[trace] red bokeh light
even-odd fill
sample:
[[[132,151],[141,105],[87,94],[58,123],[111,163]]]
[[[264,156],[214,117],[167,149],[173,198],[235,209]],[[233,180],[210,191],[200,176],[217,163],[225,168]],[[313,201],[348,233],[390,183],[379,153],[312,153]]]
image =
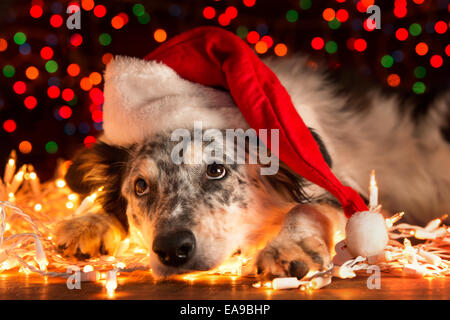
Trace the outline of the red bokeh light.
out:
[[[409,34],[407,29],[403,28],[398,28],[395,34],[395,35],[397,39],[401,41],[405,41],[408,37]]]
[[[61,95],[63,100],[67,101],[71,101],[74,97],[75,95],[73,90],[68,88],[67,88],[63,90]]]
[[[432,67],[437,68],[441,67],[443,64],[443,58],[439,55],[433,55],[430,59],[430,63]]]
[[[316,37],[312,39],[311,44],[312,48],[316,50],[321,50],[324,46],[324,40],[320,37]]]
[[[407,7],[405,6],[396,6],[393,11],[394,15],[398,18],[402,18],[406,16],[407,14]]]
[[[62,106],[59,110],[59,116],[60,114],[61,118],[66,119],[70,118],[72,114],[72,109],[70,107],[66,106]]]
[[[215,9],[213,7],[209,6],[208,6],[204,8],[203,12],[203,16],[207,19],[213,19],[215,17],[216,13]]]
[[[355,50],[361,52],[365,51],[367,47],[367,43],[364,39],[360,38],[355,40],[353,46]]]
[[[95,16],[99,18],[101,18],[105,16],[107,11],[105,6],[101,5],[97,5],[97,7],[96,5],[93,11]]]
[[[33,96],[29,96],[24,99],[24,104],[26,108],[30,110],[34,109],[37,105],[37,99]]]
[[[221,14],[220,16],[219,14],[218,21],[221,26],[226,26],[230,24],[231,20],[226,14]]]
[[[254,44],[258,42],[260,38],[260,35],[255,31],[250,31],[247,35],[247,41],[252,44]]]
[[[101,110],[97,109],[95,110],[93,110],[91,114],[92,120],[97,123],[101,123],[103,120],[103,112]]]
[[[225,13],[229,18],[230,19],[234,19],[236,18],[238,14],[238,10],[234,6],[230,6],[226,9]]]
[[[443,21],[439,21],[435,24],[434,28],[437,33],[442,34],[446,32],[448,28],[447,24]]]
[[[56,28],[61,27],[61,26],[63,23],[63,19],[60,15],[56,14],[50,18],[50,23],[52,27]]]
[[[47,90],[47,94],[49,97],[50,98],[55,99],[59,97],[60,93],[60,88],[56,86],[50,86]]]
[[[83,141],[84,145],[88,148],[89,148],[96,142],[96,138],[93,136],[86,136]]]
[[[52,58],[53,56],[53,49],[47,46],[41,49],[40,54],[43,59],[48,60]]]
[[[15,131],[17,127],[17,126],[15,121],[11,119],[7,119],[3,124],[3,128],[6,132],[11,133]]]
[[[272,47],[273,45],[273,41],[272,37],[271,37],[267,35],[266,35],[262,37],[261,40],[262,41],[266,43],[268,48]]]
[[[77,33],[75,34],[73,34],[70,38],[70,43],[74,46],[76,47],[81,45],[83,41],[83,39],[81,35]]]
[[[243,0],[244,5],[248,7],[251,7],[255,5],[256,1],[257,0]]]
[[[336,13],[336,19],[340,22],[342,23],[348,20],[349,16],[349,14],[347,10],[343,9],[339,9]]]
[[[104,102],[104,98],[103,93],[99,88],[94,88],[90,90],[89,95],[91,99],[91,101],[95,104],[99,105],[103,103]]]
[[[14,83],[13,88],[14,92],[18,94],[22,94],[25,93],[26,89],[26,84],[22,81],[18,81]]]
[[[40,5],[33,5],[30,10],[30,14],[33,18],[37,18],[41,17],[43,13],[43,9],[42,8]]]

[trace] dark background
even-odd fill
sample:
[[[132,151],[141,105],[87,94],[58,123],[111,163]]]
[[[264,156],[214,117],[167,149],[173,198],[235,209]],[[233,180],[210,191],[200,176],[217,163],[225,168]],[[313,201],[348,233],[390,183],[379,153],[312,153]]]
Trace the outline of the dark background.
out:
[[[153,33],[158,29],[163,29],[169,38],[179,33],[201,25],[222,26],[247,40],[246,31],[256,31],[260,37],[269,36],[273,43],[261,57],[275,55],[274,48],[279,42],[287,46],[287,57],[297,51],[302,51],[311,55],[311,64],[322,59],[333,69],[351,69],[364,77],[368,77],[390,90],[422,99],[450,86],[449,36],[450,6],[448,0],[375,1],[381,8],[381,30],[366,31],[362,26],[369,15],[357,10],[374,1],[335,0],[331,1],[306,0],[278,1],[247,0],[119,1],[95,1],[95,6],[104,5],[107,11],[105,17],[97,17],[89,5],[92,1],[70,1],[81,5],[81,30],[69,30],[66,26],[68,1],[10,1],[0,0],[0,38],[7,42],[7,48],[2,51],[0,39],[0,169],[4,165],[11,149],[18,149],[19,163],[28,162],[32,163],[43,181],[52,176],[57,158],[70,158],[76,150],[89,145],[101,131],[101,101],[92,100],[90,92],[80,89],[80,80],[95,71],[101,73],[106,65],[101,61],[105,53],[128,55],[142,57],[158,46]],[[74,91],[76,98],[68,103],[60,97],[51,100],[46,93],[49,85],[56,85],[62,90],[68,87]],[[58,63],[58,70],[52,74],[45,69],[46,60],[41,57],[40,52],[43,46],[50,46],[54,52],[52,59]],[[335,20],[329,22],[324,19],[323,11],[328,8],[336,10],[345,9],[350,17],[341,23]],[[413,23],[420,24],[422,31],[417,35],[410,34],[404,42],[396,38],[396,31],[400,28],[409,29]],[[310,44],[313,37],[320,37],[326,42],[334,41],[337,46],[337,52],[330,52],[333,45],[315,51]],[[16,32],[23,32],[27,38],[25,44],[29,45],[30,52],[26,54],[27,45],[21,47],[13,40]],[[367,47],[362,53],[351,47],[352,40],[360,38],[366,41]],[[414,51],[418,42],[425,42],[429,48],[428,53],[421,57]],[[39,71],[39,75],[34,81],[26,77],[25,70],[34,65]],[[111,20],[119,13],[126,24],[119,29],[112,28]],[[79,64],[80,74],[74,77],[67,74],[67,66],[73,63]],[[24,99],[29,96],[37,98],[37,105],[32,111],[24,106]],[[26,85],[26,92],[18,95],[12,88],[17,81],[23,81]],[[443,57],[443,65],[436,68],[430,64],[430,59],[434,54]],[[60,15],[65,22],[59,27],[53,27],[50,22],[52,15]],[[31,143],[33,149],[28,153],[20,152],[19,145],[24,140]],[[71,108],[72,115],[65,120],[59,114],[62,105]],[[391,67],[384,67],[380,61],[385,54],[391,56],[394,62]],[[13,77],[6,77],[3,72],[4,65],[12,65],[16,71]],[[104,33],[110,34],[111,40],[110,45],[100,45],[99,36]],[[41,7],[43,12],[39,18],[32,17],[30,11],[33,5]],[[212,19],[205,19],[204,7],[213,7],[216,13]],[[69,41],[75,33],[82,36],[82,45],[75,46]],[[17,129],[9,133],[5,129],[6,120],[14,120]],[[388,83],[388,77],[392,74],[398,75],[400,83],[394,87]],[[424,84],[426,92],[418,93],[413,90],[418,81]],[[445,31],[441,33],[435,31],[437,21],[444,21]],[[233,10],[228,7],[237,8],[237,16],[231,20]],[[138,2],[144,6],[146,13],[139,12]],[[92,86],[101,90],[103,83]],[[423,67],[421,76],[417,71],[419,66]]]

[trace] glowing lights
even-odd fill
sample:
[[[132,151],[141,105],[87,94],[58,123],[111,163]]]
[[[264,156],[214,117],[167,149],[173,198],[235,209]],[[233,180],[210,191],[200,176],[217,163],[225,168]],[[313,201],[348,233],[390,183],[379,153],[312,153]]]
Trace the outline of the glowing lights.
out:
[[[113,59],[113,55],[110,53],[105,53],[102,57],[102,63],[106,65]]]
[[[93,103],[99,105],[103,103],[104,102],[104,98],[103,93],[100,89],[96,88],[94,88],[90,90],[89,95]]]
[[[428,45],[426,43],[422,42],[421,42],[416,45],[415,50],[416,53],[421,56],[426,55],[429,49]]]
[[[54,154],[58,151],[58,147],[57,143],[53,141],[50,141],[45,144],[45,148],[46,152],[50,154]],[[59,185],[58,186],[59,188]]]
[[[293,23],[297,21],[299,17],[299,15],[297,11],[295,10],[289,10],[288,12],[287,10],[286,16],[286,20],[289,22]]]
[[[361,52],[365,51],[367,47],[367,43],[364,39],[360,38],[359,39],[355,39],[354,44],[353,42],[353,47],[356,51]]]
[[[306,10],[310,9],[312,4],[311,0],[300,0],[300,8],[304,10]]]
[[[24,99],[24,104],[26,108],[30,110],[34,109],[37,105],[37,99],[33,96],[29,96]]]
[[[251,7],[255,5],[256,1],[257,0],[243,0],[243,4],[248,7]]]
[[[91,114],[92,120],[97,123],[101,123],[103,120],[103,112],[100,110],[93,110]]]
[[[43,10],[41,6],[39,5],[33,5],[30,9],[30,15],[34,18],[38,18],[42,16],[43,12]]]
[[[139,17],[145,14],[145,8],[142,4],[138,3],[134,5],[133,4],[132,11],[135,16]]]
[[[336,13],[334,9],[330,8],[326,8],[322,13],[322,17],[325,18],[323,19],[329,22],[335,19]]]
[[[101,18],[105,16],[107,12],[106,7],[102,5],[96,5],[93,11],[94,15],[98,18]]]
[[[268,48],[269,48],[273,46],[273,40],[270,36],[266,35],[262,37],[261,40],[262,41],[266,43]]]
[[[446,55],[450,57],[450,44],[448,44],[445,49],[445,51]]]
[[[336,42],[334,41],[328,41],[325,45],[325,51],[330,54],[334,54],[338,50],[338,46]]]
[[[59,87],[55,86],[50,86],[47,90],[47,94],[49,98],[54,99],[58,98],[60,94],[60,90]]]
[[[5,65],[3,68],[3,75],[8,78],[10,78],[14,76],[15,72],[15,68],[11,65]]]
[[[225,11],[225,15],[227,15],[230,20],[231,18],[231,20],[236,18],[238,14],[238,10],[233,6],[229,6]]]
[[[348,20],[349,16],[349,14],[347,10],[343,9],[339,9],[336,13],[336,19],[340,22],[342,23]]]
[[[6,132],[11,133],[15,131],[17,127],[15,120],[9,119],[3,122],[3,128]]]
[[[337,29],[341,26],[341,22],[337,19],[336,18],[328,22],[328,27],[329,25],[330,29],[336,30]]]
[[[430,65],[434,68],[438,68],[442,66],[443,64],[443,58],[439,55],[433,55],[430,59]]]
[[[122,28],[125,24],[125,23],[124,19],[120,16],[116,16],[111,19],[111,24],[114,29],[118,29]]]
[[[98,37],[99,43],[103,46],[107,46],[111,43],[112,39],[110,35],[107,33],[102,33],[101,35],[100,33],[99,39]]]
[[[160,43],[165,41],[167,38],[167,34],[165,30],[161,29],[157,29],[154,33],[153,35],[155,40],[156,41]]]
[[[381,65],[386,68],[389,68],[393,66],[394,60],[392,56],[390,55],[386,55],[381,58]]]
[[[66,106],[62,106],[59,110],[58,112],[61,117],[61,118],[66,119],[70,118],[72,114],[72,109],[70,107]]]
[[[247,35],[247,41],[252,44],[256,44],[259,40],[260,39],[260,35],[255,31],[250,31]]]
[[[16,32],[13,38],[14,42],[18,45],[21,45],[25,43],[27,39],[26,35],[22,32]]]
[[[75,96],[73,90],[69,88],[67,88],[63,90],[61,95],[63,100],[67,101],[71,101],[74,97]]]
[[[281,57],[286,55],[288,51],[288,49],[286,45],[282,43],[279,43],[274,47],[274,51],[276,55]]]
[[[414,23],[409,26],[409,32],[412,36],[416,36],[420,35],[422,31],[422,27],[418,23]]]
[[[46,68],[47,72],[52,73],[56,72],[58,70],[58,66],[57,62],[53,60],[48,60],[50,61],[47,61],[45,65],[45,70]]]
[[[83,141],[84,145],[88,148],[92,146],[96,141],[96,138],[93,136],[86,136]]]
[[[414,83],[412,89],[414,93],[418,94],[422,94],[426,91],[426,87],[424,83],[420,81]]]
[[[59,188],[64,188],[66,186],[66,182],[62,179],[57,179],[56,182],[56,186]]]
[[[26,84],[22,81],[18,81],[14,83],[13,88],[14,92],[17,94],[21,94],[25,93],[26,89]]]
[[[31,80],[35,80],[39,75],[39,71],[36,67],[32,66],[31,66],[27,68],[25,72],[26,77]]]
[[[311,40],[311,47],[315,50],[320,50],[324,47],[325,43],[323,39],[320,37],[316,37]]]
[[[53,14],[51,18],[50,19],[50,23],[52,27],[57,28],[61,27],[63,23],[63,19],[60,15],[56,14],[54,16]]]
[[[0,52],[2,52],[6,50],[8,46],[8,44],[6,40],[2,38],[0,38]]]
[[[93,9],[95,5],[95,2],[92,0],[82,0],[81,2],[81,6],[85,11],[89,11]]]
[[[70,64],[67,68],[67,72],[71,77],[75,77],[79,75],[80,71],[80,68],[78,64],[72,63],[74,64]]]
[[[29,141],[23,140],[25,141],[20,142],[19,147],[19,151],[24,154],[29,154],[32,150],[32,145]]]
[[[96,72],[92,72],[89,76],[89,78],[90,82],[94,85],[97,85],[101,83],[102,79],[102,77],[100,73]]]
[[[395,34],[395,35],[397,39],[401,41],[405,41],[408,37],[409,33],[408,33],[407,29],[403,28],[398,28]]]
[[[76,47],[80,46],[82,44],[83,40],[83,39],[81,35],[77,33],[73,34],[70,38],[70,41],[71,45],[75,46]]]
[[[259,54],[263,54],[267,52],[268,48],[267,43],[263,41],[258,41],[255,45],[255,51]]]
[[[400,77],[396,74],[390,74],[387,78],[387,82],[389,86],[393,87],[397,87],[400,83]]]
[[[80,86],[82,90],[87,91],[91,90],[92,86],[93,86],[92,83],[88,77],[83,77],[80,81]]]
[[[146,11],[144,14],[138,17],[138,22],[141,24],[148,24],[150,21],[150,16]]]
[[[423,67],[423,66],[419,66],[414,69],[414,74],[416,78],[420,78],[420,79],[425,77],[426,75],[426,68]]]
[[[444,34],[447,30],[448,28],[447,23],[446,23],[443,21],[439,21],[435,23],[434,28],[436,32],[436,33],[440,34]]]
[[[214,18],[216,14],[216,12],[214,8],[210,6],[208,6],[203,9],[203,15],[205,19],[209,19],[209,20]]]
[[[53,49],[47,46],[45,47],[43,47],[40,52],[41,57],[45,60],[48,60],[52,58],[53,56]]]
[[[398,18],[402,18],[406,16],[407,14],[407,7],[402,5],[396,5],[394,8],[393,12],[396,17]]]

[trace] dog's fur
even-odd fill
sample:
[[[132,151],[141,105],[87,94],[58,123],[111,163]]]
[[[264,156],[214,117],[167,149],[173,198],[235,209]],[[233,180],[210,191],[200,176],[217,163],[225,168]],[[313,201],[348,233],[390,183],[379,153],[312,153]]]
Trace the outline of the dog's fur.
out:
[[[335,199],[327,192],[303,179],[281,163],[279,173],[273,176],[259,175],[259,165],[247,164],[225,165],[226,176],[219,180],[210,180],[205,177],[206,164],[175,165],[169,156],[174,145],[170,138],[170,132],[161,132],[145,142],[126,147],[118,147],[101,142],[81,152],[75,159],[66,176],[67,183],[74,191],[86,195],[100,186],[105,186],[99,200],[103,204],[104,213],[90,213],[62,222],[57,233],[58,244],[64,253],[82,258],[104,254],[114,254],[121,238],[128,233],[139,233],[150,250],[155,236],[183,228],[192,231],[197,243],[194,257],[182,266],[169,267],[160,262],[154,253],[150,255],[152,271],[160,276],[214,268],[238,250],[245,255],[258,252],[254,260],[259,273],[266,277],[291,275],[302,278],[309,270],[323,269],[328,266],[335,233],[343,230],[346,220]],[[415,98],[403,99],[396,95],[387,95],[381,90],[371,86],[365,91],[358,91],[354,82],[351,87],[344,87],[345,82],[335,82],[325,71],[310,69],[304,58],[297,58],[266,61],[289,92],[295,106],[319,145],[323,155],[338,178],[367,198],[368,177],[371,170],[375,168],[381,192],[381,203],[388,212],[406,211],[406,220],[421,224],[450,210],[450,94],[446,92],[429,102],[429,110],[419,116],[415,113]],[[149,195],[138,197],[134,194],[135,182],[138,176],[146,181],[150,189]]]

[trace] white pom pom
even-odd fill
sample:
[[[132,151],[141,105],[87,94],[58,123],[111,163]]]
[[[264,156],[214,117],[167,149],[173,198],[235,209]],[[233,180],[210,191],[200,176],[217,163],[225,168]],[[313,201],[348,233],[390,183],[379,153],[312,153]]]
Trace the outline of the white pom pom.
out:
[[[388,234],[384,218],[380,213],[365,211],[361,212],[358,212],[352,215],[347,222],[346,231],[346,242],[348,250],[355,256],[359,256],[366,257],[376,255],[382,252],[388,244]]]

